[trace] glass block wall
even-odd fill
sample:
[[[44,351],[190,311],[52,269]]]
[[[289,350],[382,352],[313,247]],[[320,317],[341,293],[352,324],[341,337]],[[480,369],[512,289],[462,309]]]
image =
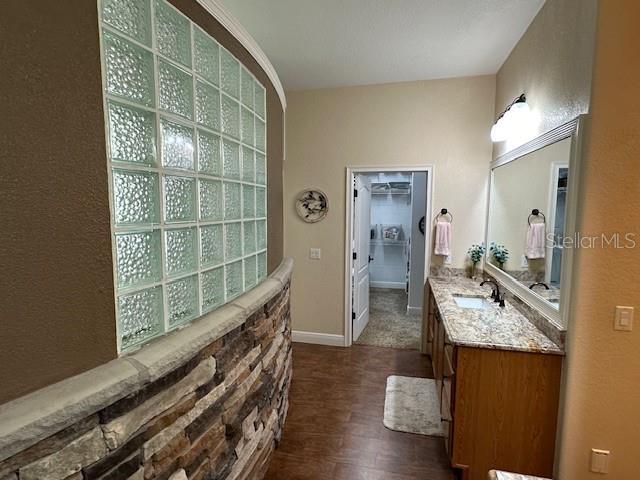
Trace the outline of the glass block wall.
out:
[[[102,26],[101,34],[108,157],[110,161],[111,195],[119,349],[125,351],[209,312],[251,288],[266,276],[266,144],[265,89],[235,57],[165,0],[99,0]]]

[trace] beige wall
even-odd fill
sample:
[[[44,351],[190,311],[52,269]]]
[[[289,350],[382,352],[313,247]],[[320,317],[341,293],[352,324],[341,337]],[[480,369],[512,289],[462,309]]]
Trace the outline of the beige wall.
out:
[[[0,17],[3,46],[0,56],[3,72],[0,76],[0,102],[3,112],[0,140],[0,219],[0,263],[3,273],[0,284],[0,403],[96,366],[116,357],[116,332],[108,188],[98,30],[97,3],[78,0],[57,3],[26,0],[0,3]]]
[[[597,0],[547,0],[545,4],[498,72],[496,80],[496,117],[518,95],[525,93],[529,104],[538,121],[531,136],[538,135],[588,112],[593,56],[593,48]],[[518,146],[509,142],[495,144],[494,152],[497,156]]]
[[[381,166],[434,165],[433,209],[447,208],[454,214],[453,237],[453,267],[463,267],[468,246],[484,240],[488,176],[491,148],[489,129],[493,119],[495,76],[474,77],[287,93],[286,138],[287,159],[284,164],[285,255],[295,257],[296,263],[292,293],[293,329],[298,330],[342,335],[344,328],[345,190],[347,166]],[[298,192],[310,187],[322,189],[329,197],[329,213],[326,219],[316,224],[306,224],[295,215],[294,202]],[[322,260],[309,260],[310,247],[322,248]]]
[[[57,2],[24,0],[19,2],[0,2],[0,19],[3,41],[0,62],[5,67],[0,78],[0,103],[4,109],[0,147],[0,164],[4,167],[0,180],[0,263],[4,272],[0,282],[0,403],[95,367],[116,357],[116,329],[107,170],[99,45],[97,2],[84,0]],[[195,0],[170,0],[181,10],[234,54],[266,86],[268,163],[268,264],[270,272],[281,262],[283,250],[282,202],[283,112],[279,98],[267,75],[244,47]]]
[[[600,2],[592,99],[591,103],[592,121],[584,147],[582,184],[578,230],[585,235],[620,232],[634,232],[638,244],[635,249],[579,249],[574,277],[574,310],[568,338],[568,360],[566,366],[566,402],[560,450],[559,476],[561,480],[594,480],[604,478],[615,480],[634,480],[640,476],[640,303],[640,115],[640,99],[637,92],[640,75],[640,31],[636,22],[640,16],[640,4],[635,0],[609,0]],[[636,308],[635,332],[620,332],[612,330],[615,305],[630,305]],[[610,472],[607,477],[588,472],[590,448],[611,449]]]

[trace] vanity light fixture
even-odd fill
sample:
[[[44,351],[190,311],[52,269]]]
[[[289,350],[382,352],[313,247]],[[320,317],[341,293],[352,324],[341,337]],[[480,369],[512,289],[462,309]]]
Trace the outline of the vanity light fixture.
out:
[[[509,138],[518,133],[520,127],[526,125],[529,119],[530,113],[530,109],[524,93],[518,97],[501,113],[491,129],[491,138],[493,142],[501,142],[505,141]]]

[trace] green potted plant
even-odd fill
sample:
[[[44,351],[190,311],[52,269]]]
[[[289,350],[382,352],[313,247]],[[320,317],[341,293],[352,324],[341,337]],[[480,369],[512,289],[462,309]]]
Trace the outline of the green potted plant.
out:
[[[494,242],[492,242],[489,250],[493,258],[498,265],[500,269],[504,270],[504,264],[508,261],[509,257],[509,253],[507,248],[503,245],[497,244]]]
[[[485,253],[486,249],[483,242],[482,244],[474,244],[469,248],[467,253],[470,259],[472,264],[471,271],[471,278],[475,279],[476,270],[476,266],[478,262],[482,259]]]

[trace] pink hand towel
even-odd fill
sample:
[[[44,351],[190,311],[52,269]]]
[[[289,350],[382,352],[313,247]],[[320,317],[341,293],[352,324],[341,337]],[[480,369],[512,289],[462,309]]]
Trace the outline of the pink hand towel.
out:
[[[435,243],[434,254],[436,255],[449,256],[451,253],[451,224],[448,222],[437,222],[435,230]]]
[[[546,227],[545,223],[533,223],[529,228],[527,232],[526,241],[525,253],[528,259],[540,259],[545,257],[545,241]]]

